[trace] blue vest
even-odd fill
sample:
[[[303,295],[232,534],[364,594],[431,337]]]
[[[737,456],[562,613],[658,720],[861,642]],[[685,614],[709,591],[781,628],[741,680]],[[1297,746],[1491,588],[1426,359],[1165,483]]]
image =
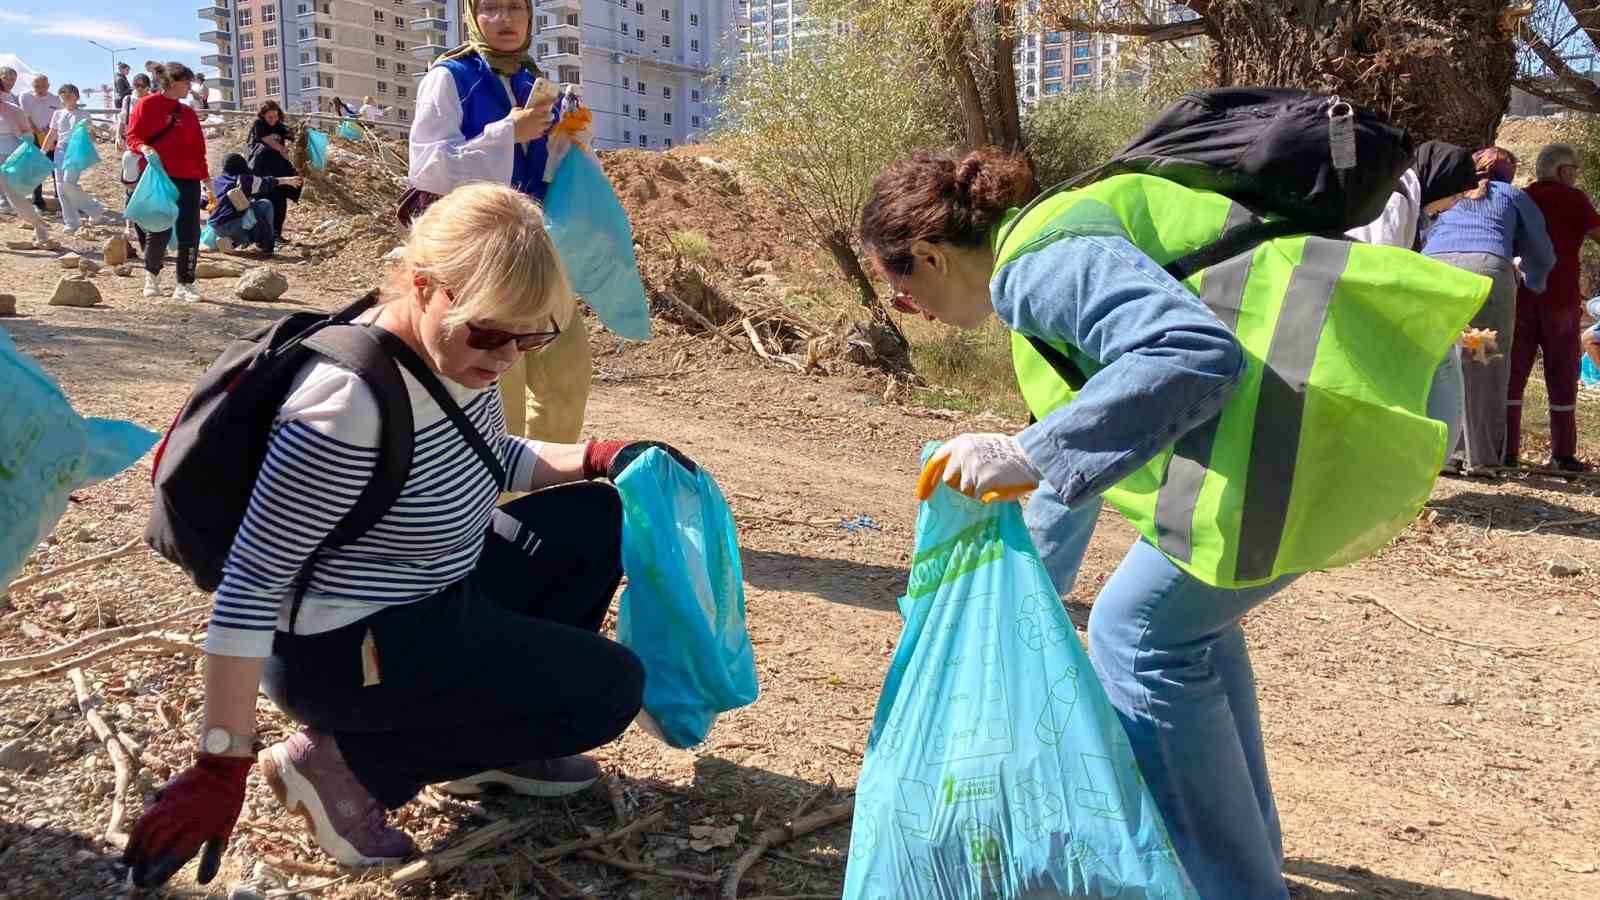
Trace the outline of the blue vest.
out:
[[[461,132],[469,141],[481,135],[486,126],[509,115],[511,108],[499,75],[477,54],[466,58],[447,60],[441,63],[452,74],[463,113]],[[542,179],[548,156],[547,139],[541,139],[515,146],[513,172],[510,186],[542,201],[548,186]],[[509,79],[519,106],[525,104],[533,85],[534,77],[525,66]],[[552,122],[558,118],[559,112],[552,111]]]

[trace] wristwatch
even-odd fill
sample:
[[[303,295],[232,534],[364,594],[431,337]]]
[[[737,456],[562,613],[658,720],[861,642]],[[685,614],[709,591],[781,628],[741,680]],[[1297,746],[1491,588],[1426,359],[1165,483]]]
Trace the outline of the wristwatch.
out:
[[[253,749],[256,735],[252,734],[235,734],[220,726],[214,726],[204,731],[199,743],[199,751],[214,755],[222,755],[241,750]]]

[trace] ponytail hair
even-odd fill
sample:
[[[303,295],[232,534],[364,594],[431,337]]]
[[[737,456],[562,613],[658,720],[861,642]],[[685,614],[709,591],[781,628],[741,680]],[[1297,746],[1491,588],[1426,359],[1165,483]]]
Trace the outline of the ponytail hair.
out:
[[[1034,178],[1028,159],[990,147],[974,151],[961,158],[922,152],[890,165],[874,182],[863,211],[861,226],[862,241],[890,274],[909,274],[913,261],[911,248],[918,240],[964,247],[981,246],[1010,209],[1023,205],[1034,194]]]
[[[155,64],[152,72],[157,90],[164,92],[173,84],[185,81],[192,81],[195,73],[187,66],[181,62],[175,61],[170,61],[163,64]]]

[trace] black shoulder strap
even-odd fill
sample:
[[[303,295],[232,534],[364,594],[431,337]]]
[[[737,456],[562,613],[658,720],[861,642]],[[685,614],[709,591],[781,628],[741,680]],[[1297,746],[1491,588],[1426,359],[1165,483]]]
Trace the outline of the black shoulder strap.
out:
[[[1031,335],[1024,335],[1029,343],[1051,366],[1057,374],[1075,392],[1081,389],[1088,379],[1079,366],[1057,348],[1041,338]]]
[[[180,103],[175,107],[167,124],[154,136],[144,143],[152,148],[176,126],[183,107],[184,106]]]
[[[353,507],[330,535],[328,545],[347,544],[358,539],[386,515],[400,494],[409,475],[414,447],[414,424],[409,394],[393,359],[371,327],[341,324],[323,327],[305,341],[307,347],[353,371],[371,388],[378,404],[381,426],[380,454],[373,476]]]
[[[431,369],[403,340],[373,325],[387,351],[415,377],[430,394],[478,456],[497,484],[504,490],[508,485],[508,477],[498,457]]]

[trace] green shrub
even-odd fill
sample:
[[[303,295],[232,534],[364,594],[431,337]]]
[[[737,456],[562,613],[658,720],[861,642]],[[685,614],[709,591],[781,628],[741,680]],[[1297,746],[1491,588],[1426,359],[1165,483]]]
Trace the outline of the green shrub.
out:
[[[701,263],[710,258],[711,254],[710,242],[707,236],[697,231],[677,231],[670,234],[669,239],[674,249],[686,262],[695,263]]]

